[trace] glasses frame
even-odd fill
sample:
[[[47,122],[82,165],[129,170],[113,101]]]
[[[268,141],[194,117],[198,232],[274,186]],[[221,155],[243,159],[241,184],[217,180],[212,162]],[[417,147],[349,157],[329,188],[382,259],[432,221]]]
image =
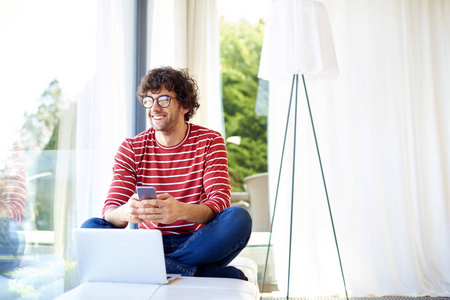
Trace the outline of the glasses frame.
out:
[[[160,96],[156,98],[156,99],[150,96],[146,96],[141,99],[140,101],[144,108],[149,109],[153,107],[155,102],[156,101],[158,105],[162,108],[166,108],[170,106],[172,98],[173,99],[177,99],[177,97],[173,97],[168,95],[160,95]],[[163,106],[160,104],[160,100],[163,96],[164,97],[168,98],[168,104],[167,106]],[[148,99],[149,97],[152,101],[150,106],[145,106],[144,103],[144,99]]]

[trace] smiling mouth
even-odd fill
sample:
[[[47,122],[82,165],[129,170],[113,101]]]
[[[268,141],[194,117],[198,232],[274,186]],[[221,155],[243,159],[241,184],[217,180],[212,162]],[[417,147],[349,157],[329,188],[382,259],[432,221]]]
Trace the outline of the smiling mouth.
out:
[[[165,115],[154,115],[151,117],[155,120],[161,120],[165,118]]]

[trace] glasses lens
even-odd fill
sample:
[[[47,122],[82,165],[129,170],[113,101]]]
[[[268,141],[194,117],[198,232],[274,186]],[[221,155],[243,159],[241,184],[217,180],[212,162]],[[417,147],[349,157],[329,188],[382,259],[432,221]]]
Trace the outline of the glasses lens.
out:
[[[170,100],[171,100],[169,96],[163,95],[164,96],[160,96],[157,100],[158,100],[159,107],[160,106],[163,108],[167,108],[170,104]]]
[[[153,98],[149,97],[145,97],[142,99],[142,103],[145,108],[151,108],[153,106],[154,100]]]

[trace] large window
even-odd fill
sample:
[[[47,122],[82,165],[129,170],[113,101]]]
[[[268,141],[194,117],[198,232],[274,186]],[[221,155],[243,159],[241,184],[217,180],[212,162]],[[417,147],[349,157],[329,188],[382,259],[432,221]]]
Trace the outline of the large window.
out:
[[[48,0],[44,1],[0,1],[0,81],[2,85],[2,98],[0,104],[0,127],[2,133],[0,143],[0,299],[13,299],[23,297],[29,299],[51,299],[77,284],[76,267],[71,231],[89,217],[99,216],[110,178],[111,160],[120,142],[124,137],[133,133],[132,117],[135,88],[135,1],[59,1]]]
[[[90,1],[27,0],[19,1],[0,1],[0,81],[2,85],[2,99],[0,103],[0,123],[2,134],[0,145],[0,257],[10,259],[6,264],[0,265],[0,299],[13,299],[20,297],[35,299],[50,299],[77,285],[76,263],[71,231],[89,217],[99,216],[111,179],[112,158],[124,137],[135,135],[134,110],[136,83],[136,1]],[[238,6],[234,1],[219,1],[219,7],[224,8],[221,20],[222,91],[232,191],[243,191],[243,177],[267,171],[267,113],[264,103],[266,87],[257,77],[264,24],[262,18],[269,1],[245,1],[246,7],[239,10],[256,14],[241,16],[231,15],[229,9]]]

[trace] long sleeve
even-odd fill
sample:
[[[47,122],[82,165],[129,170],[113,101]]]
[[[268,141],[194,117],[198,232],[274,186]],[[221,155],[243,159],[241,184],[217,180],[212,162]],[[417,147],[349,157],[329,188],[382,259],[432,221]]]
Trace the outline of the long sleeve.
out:
[[[228,164],[226,147],[223,137],[219,135],[213,138],[210,146],[205,156],[206,157],[205,168],[203,178],[203,183],[206,195],[206,199],[201,203],[207,205],[213,209],[216,213],[230,206],[231,200],[231,190],[228,172]]]
[[[115,157],[115,162],[113,168],[113,176],[112,180],[102,213],[104,216],[105,211],[113,207],[118,207],[126,203],[130,197],[134,194],[136,185],[136,171],[135,154],[132,146],[130,142],[127,140],[121,144]]]

